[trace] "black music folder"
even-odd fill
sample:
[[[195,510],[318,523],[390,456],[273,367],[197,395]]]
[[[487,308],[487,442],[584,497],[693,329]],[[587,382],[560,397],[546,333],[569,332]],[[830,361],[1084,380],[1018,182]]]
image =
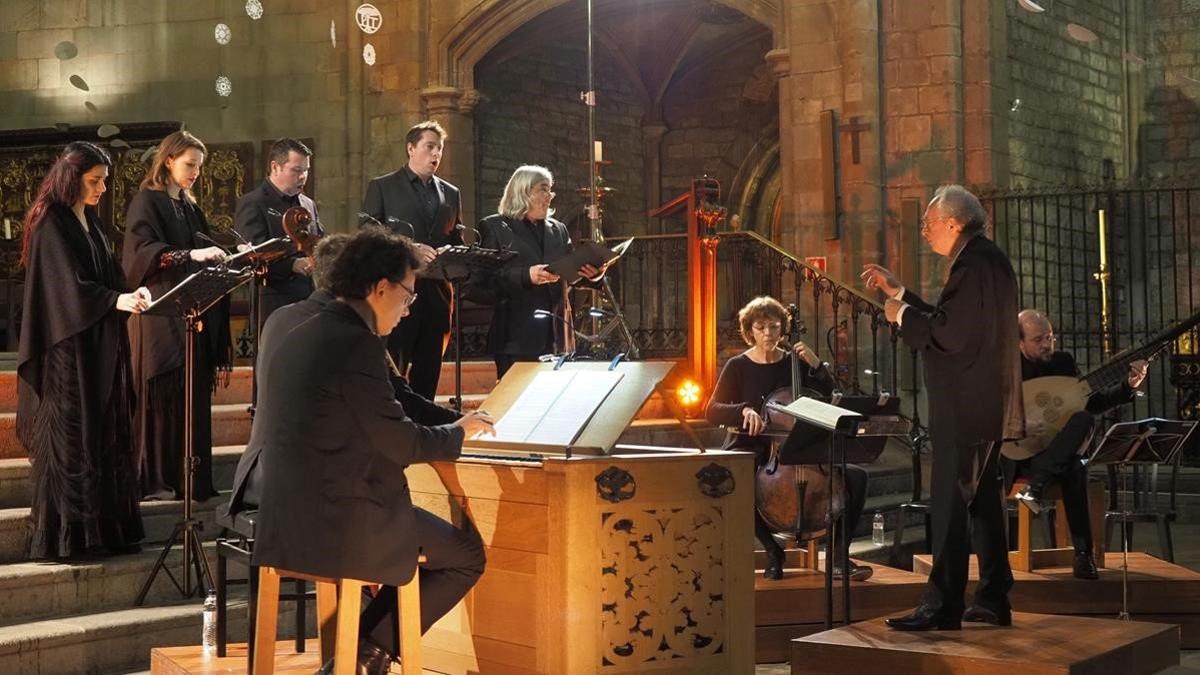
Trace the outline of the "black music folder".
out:
[[[631,238],[611,248],[592,241],[585,241],[575,245],[571,252],[553,261],[548,265],[548,269],[570,285],[580,278],[579,269],[587,263],[597,268],[602,273],[618,261],[632,243],[634,238]]]

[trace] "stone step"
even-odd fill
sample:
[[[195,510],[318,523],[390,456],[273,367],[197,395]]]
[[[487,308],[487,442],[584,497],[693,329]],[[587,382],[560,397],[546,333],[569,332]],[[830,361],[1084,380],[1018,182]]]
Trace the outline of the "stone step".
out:
[[[30,506],[30,479],[31,465],[26,457],[0,460],[0,509],[8,509],[26,507]],[[213,450],[213,481],[218,490],[231,489],[236,466],[244,449],[243,445],[216,446]]]
[[[137,595],[161,551],[160,546],[147,547],[139,553],[71,563],[29,562],[0,565],[0,627],[53,617],[114,610],[132,607]],[[182,600],[181,594],[164,571],[159,570],[145,601],[150,606],[169,604]],[[167,569],[182,583],[182,555],[180,547],[176,545],[167,556]],[[215,543],[205,544],[205,553],[215,574]],[[238,566],[230,566],[231,573],[243,574]]]
[[[219,386],[213,396],[213,405],[221,405],[247,403],[251,400],[252,386],[252,371],[250,367],[241,366],[233,369],[229,375],[228,386]],[[494,363],[487,361],[467,361],[462,364],[462,387],[464,393],[481,393],[490,391],[496,383]],[[17,401],[17,378],[14,359],[13,367],[0,371],[0,413],[11,413],[16,411]],[[454,393],[454,365],[452,361],[443,365],[437,395],[449,397]]]
[[[0,564],[24,562],[28,556],[29,544],[29,507],[0,509]],[[142,546],[146,549],[160,549],[159,544],[170,537],[176,523],[183,517],[183,501],[154,501],[141,503],[141,513],[146,533]],[[216,509],[228,502],[228,491],[204,502],[195,502],[191,514],[201,522],[201,535],[204,540],[214,540],[218,533],[215,517]]]
[[[36,621],[0,628],[0,673],[7,675],[105,675],[112,673],[144,672],[150,665],[150,650],[155,647],[193,645],[200,644],[203,621],[201,600],[155,607],[126,608],[94,613],[86,613]],[[245,600],[230,600],[229,611],[229,635],[241,642],[246,630]],[[280,639],[290,638],[293,623],[294,603],[282,603],[280,607]]]
[[[251,418],[246,404],[243,403],[212,405],[212,433],[214,446],[235,445],[244,445],[249,437]],[[16,419],[16,412],[0,413],[0,459],[27,457],[26,450],[17,438],[15,429]]]

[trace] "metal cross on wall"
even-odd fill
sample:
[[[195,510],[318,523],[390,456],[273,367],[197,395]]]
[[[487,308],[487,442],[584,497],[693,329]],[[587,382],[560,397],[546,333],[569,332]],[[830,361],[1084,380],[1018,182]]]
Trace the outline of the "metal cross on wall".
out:
[[[861,122],[859,116],[852,116],[849,123],[838,127],[839,132],[849,132],[851,135],[851,152],[852,164],[860,164],[861,157],[860,150],[860,133],[871,129],[871,124]]]

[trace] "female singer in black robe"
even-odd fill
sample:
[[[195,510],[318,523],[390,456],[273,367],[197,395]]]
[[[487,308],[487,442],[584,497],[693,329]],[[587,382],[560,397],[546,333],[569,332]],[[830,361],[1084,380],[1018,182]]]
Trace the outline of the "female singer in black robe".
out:
[[[781,303],[767,295],[749,301],[738,313],[740,332],[750,348],[726,361],[706,408],[706,420],[740,431],[729,433],[724,448],[754,452],[756,469],[768,461],[771,441],[759,434],[766,428],[761,413],[768,396],[778,389],[791,386],[791,363],[781,345],[788,315]],[[798,341],[792,348],[804,364],[801,368],[801,386],[824,395],[833,392],[835,382],[828,368],[807,345]],[[844,520],[850,532],[855,530],[865,502],[867,479],[866,469],[852,464],[846,467],[846,507]],[[784,552],[773,536],[772,530],[755,508],[755,534],[764,547],[767,559],[763,575],[768,580],[782,579]],[[850,579],[860,581],[869,578],[874,572],[869,566],[850,563]],[[835,575],[839,577],[842,561],[838,560]]]
[[[226,253],[213,244],[206,217],[190,192],[197,179],[207,150],[201,141],[186,131],[177,131],[160,142],[151,168],[128,208],[122,262],[127,279],[133,284],[146,285],[156,299],[206,264],[223,261]],[[177,499],[183,496],[185,323],[180,317],[138,316],[131,319],[129,328],[138,400],[134,428],[141,464],[142,492],[147,499]],[[195,499],[203,500],[216,495],[212,482],[211,396],[217,369],[228,369],[232,363],[228,297],[201,315],[203,330],[196,335],[193,390],[194,415],[193,446],[198,463],[193,492]]]
[[[150,297],[146,288],[124,294],[125,282],[94,211],[103,194],[111,160],[102,149],[88,142],[68,144],[42,183],[25,219],[22,258],[26,271],[18,363],[17,433],[32,463],[31,533],[30,559],[75,558],[91,553],[133,551],[143,536],[135,454],[130,433],[133,393],[125,313],[142,311]]]

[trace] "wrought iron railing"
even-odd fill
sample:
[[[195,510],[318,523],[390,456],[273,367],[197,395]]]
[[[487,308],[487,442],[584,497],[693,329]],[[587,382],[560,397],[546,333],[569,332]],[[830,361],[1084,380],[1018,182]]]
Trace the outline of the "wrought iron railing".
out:
[[[843,391],[853,393],[899,390],[898,335],[884,319],[879,303],[856,289],[843,284],[754,232],[728,232],[717,234],[717,334],[720,360],[746,349],[737,323],[737,312],[748,300],[759,295],[770,295],[787,304],[796,304],[806,340],[832,366]],[[611,274],[610,281],[644,358],[683,358],[687,353],[688,303],[686,234],[638,237]]]
[[[1007,251],[1019,278],[1024,306],[1044,310],[1054,323],[1060,349],[1072,352],[1084,372],[1101,365],[1110,353],[1141,344],[1158,331],[1192,314],[1196,309],[1197,273],[1193,260],[1200,260],[1200,188],[1194,180],[1191,184],[1123,184],[982,193],[982,197],[992,219],[996,242]],[[1196,416],[1197,394],[1185,392],[1182,398],[1170,380],[1171,357],[1153,362],[1143,395],[1121,413],[1124,418]],[[1106,349],[1100,284],[1097,275],[1100,265],[1099,212],[1105,213],[1109,282],[1108,344]],[[1185,350],[1196,351],[1195,334],[1180,343]]]

